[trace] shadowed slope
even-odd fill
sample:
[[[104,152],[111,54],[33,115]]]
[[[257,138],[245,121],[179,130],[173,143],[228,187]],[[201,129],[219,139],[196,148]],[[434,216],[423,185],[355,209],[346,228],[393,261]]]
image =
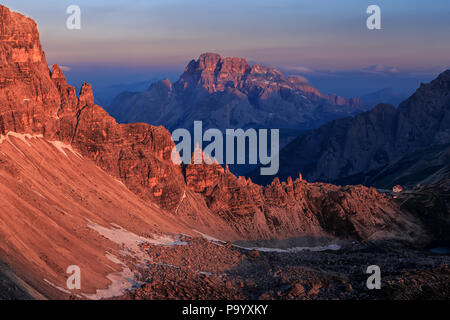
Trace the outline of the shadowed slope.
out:
[[[346,180],[352,183],[369,183],[366,174],[372,171],[379,170],[409,154],[422,151],[432,146],[442,145],[450,143],[450,70],[446,70],[430,83],[422,85],[410,98],[405,101],[396,109],[392,105],[380,104],[370,111],[353,117],[332,121],[295,139],[280,152],[280,178],[284,178],[300,170],[308,180],[333,182]],[[258,182],[269,183],[262,177]]]

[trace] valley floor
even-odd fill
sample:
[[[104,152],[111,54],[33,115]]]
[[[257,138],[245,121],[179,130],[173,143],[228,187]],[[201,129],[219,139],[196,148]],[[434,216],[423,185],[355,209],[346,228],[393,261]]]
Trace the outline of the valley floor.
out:
[[[156,246],[142,243],[142,247],[148,255],[150,263],[145,267],[140,267],[141,281],[142,285],[126,293],[121,299],[225,299],[262,299],[266,300],[279,299],[323,300],[336,299],[450,299],[450,257],[446,255],[437,255],[399,243],[385,241],[376,243],[346,243],[338,250],[313,251],[314,250],[292,251],[249,250],[226,243],[207,240],[203,238],[194,238],[184,237],[184,245],[170,246]],[[366,285],[367,277],[366,270],[369,265],[378,265],[381,270],[381,281],[382,285],[380,290],[369,290]]]

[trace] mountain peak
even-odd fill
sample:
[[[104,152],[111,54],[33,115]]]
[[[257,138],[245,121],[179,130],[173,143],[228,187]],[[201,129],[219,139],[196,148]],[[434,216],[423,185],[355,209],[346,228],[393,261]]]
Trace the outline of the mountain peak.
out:
[[[186,68],[184,73],[177,82],[182,85],[185,89],[190,88],[194,88],[199,85],[211,93],[218,91],[223,91],[227,86],[237,87],[241,85],[246,75],[250,72],[251,68],[244,58],[228,57],[224,58],[218,54],[214,53],[204,53],[196,60],[191,61]]]
[[[213,53],[202,53],[197,60],[194,59],[190,61],[185,70],[185,72],[189,73],[193,73],[204,70],[215,71],[217,65],[222,58],[219,54]]]
[[[167,78],[166,78],[162,80],[161,79],[161,83],[165,85],[166,87],[171,88],[172,86],[172,85],[171,81]]]
[[[91,84],[89,84],[85,82],[82,86],[80,92],[79,97],[79,101],[82,106],[90,106],[94,105],[94,97],[92,88]]]
[[[17,46],[11,46],[12,55],[9,58],[17,63],[41,63],[45,62],[45,55],[42,49],[39,38],[39,34],[36,23],[31,19],[19,13],[11,11],[6,7],[0,4],[0,14],[1,28],[0,33],[2,38],[2,43],[16,44],[20,42],[23,45]]]
[[[246,59],[237,57],[224,57],[215,53],[204,53],[196,60],[192,60],[186,68],[184,73],[180,78],[177,83],[178,88],[187,89],[191,90],[201,88],[205,89],[208,93],[223,92],[228,88],[237,89],[244,94],[251,92],[257,92],[263,98],[271,95],[283,89],[300,90],[312,100],[325,100],[334,105],[341,106],[347,105],[353,107],[362,107],[362,102],[358,99],[346,99],[335,94],[328,95],[324,95],[307,82],[308,80],[300,76],[291,76],[286,78],[278,69],[258,64],[250,66]]]
[[[148,89],[148,91],[150,91],[154,89],[158,90],[162,90],[164,92],[169,92],[173,90],[173,86],[171,81],[167,78],[163,79],[154,83],[152,83]]]
[[[57,80],[66,80],[64,75],[60,67],[56,64],[55,63],[52,67],[51,76],[52,79]]]
[[[114,100],[108,111],[121,122],[146,122],[152,124],[162,124],[171,130],[182,127],[188,128],[192,126],[194,120],[202,120],[206,127],[223,129],[228,128],[243,128],[254,127],[310,129],[330,120],[356,114],[364,110],[360,99],[348,99],[335,95],[323,95],[303,77],[299,76],[286,77],[277,69],[259,64],[249,65],[246,59],[237,57],[224,57],[215,53],[203,53],[195,60],[191,60],[177,82],[172,85],[168,80],[153,83],[146,92],[121,94]]]
[[[205,64],[205,65],[211,63],[216,63],[223,58],[220,55],[216,53],[212,53],[208,52],[209,53],[204,53],[199,56],[198,61]]]
[[[448,69],[444,71],[440,74],[439,75],[435,81],[437,80],[439,81],[443,81],[450,82],[450,69]]]

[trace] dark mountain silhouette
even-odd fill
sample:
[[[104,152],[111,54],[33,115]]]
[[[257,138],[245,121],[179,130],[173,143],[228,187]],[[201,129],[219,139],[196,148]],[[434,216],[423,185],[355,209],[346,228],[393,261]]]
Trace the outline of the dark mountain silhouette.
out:
[[[310,131],[294,140],[280,152],[280,178],[287,177],[299,171],[303,173],[305,178],[311,181],[322,181],[348,183],[370,183],[373,175],[387,166],[410,154],[423,151],[435,145],[444,145],[450,143],[450,70],[446,70],[430,83],[421,85],[415,93],[396,108],[387,104],[379,104],[373,110],[351,117],[330,122],[315,130]]]
[[[361,100],[364,106],[371,108],[381,103],[391,104],[397,106],[408,97],[400,93],[396,92],[391,88],[385,88],[380,90],[361,96]]]

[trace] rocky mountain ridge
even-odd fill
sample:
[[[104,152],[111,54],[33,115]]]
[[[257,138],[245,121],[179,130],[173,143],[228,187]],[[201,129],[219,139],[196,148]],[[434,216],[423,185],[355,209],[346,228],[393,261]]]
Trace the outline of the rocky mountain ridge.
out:
[[[1,6],[2,21],[7,21],[2,30],[1,55],[3,63],[0,82],[4,84],[0,89],[0,133],[4,136],[11,132],[42,135],[45,139],[69,144],[84,157],[91,159],[101,168],[114,177],[118,178],[133,192],[144,200],[154,203],[171,215],[201,231],[231,239],[242,238],[256,239],[311,234],[331,234],[348,237],[369,238],[378,233],[373,227],[378,220],[396,235],[402,236],[402,231],[396,229],[400,217],[408,218],[391,202],[371,189],[360,187],[337,187],[325,184],[309,184],[303,181],[282,184],[275,180],[274,185],[266,189],[244,180],[217,166],[195,165],[184,168],[171,163],[171,154],[174,144],[169,133],[166,129],[141,123],[129,124],[119,124],[100,107],[95,105],[91,85],[83,84],[78,98],[73,86],[68,85],[60,68],[55,64],[49,72],[40,43],[36,23]],[[345,227],[339,231],[331,221],[339,221]],[[232,63],[233,67],[244,72],[237,63]],[[347,235],[343,230],[351,230]]]
[[[164,126],[170,130],[178,128],[191,128],[195,120],[203,121],[205,127],[224,130],[228,128],[294,128],[301,130],[313,128],[330,120],[356,114],[365,110],[360,99],[348,99],[335,95],[323,95],[302,77],[298,76],[285,77],[279,70],[257,64],[251,65],[243,58],[222,57],[214,53],[206,53],[189,63],[177,82],[173,83],[166,79],[151,85],[147,91],[139,93],[124,92],[116,98],[108,110],[119,122],[128,123],[138,121]]]

